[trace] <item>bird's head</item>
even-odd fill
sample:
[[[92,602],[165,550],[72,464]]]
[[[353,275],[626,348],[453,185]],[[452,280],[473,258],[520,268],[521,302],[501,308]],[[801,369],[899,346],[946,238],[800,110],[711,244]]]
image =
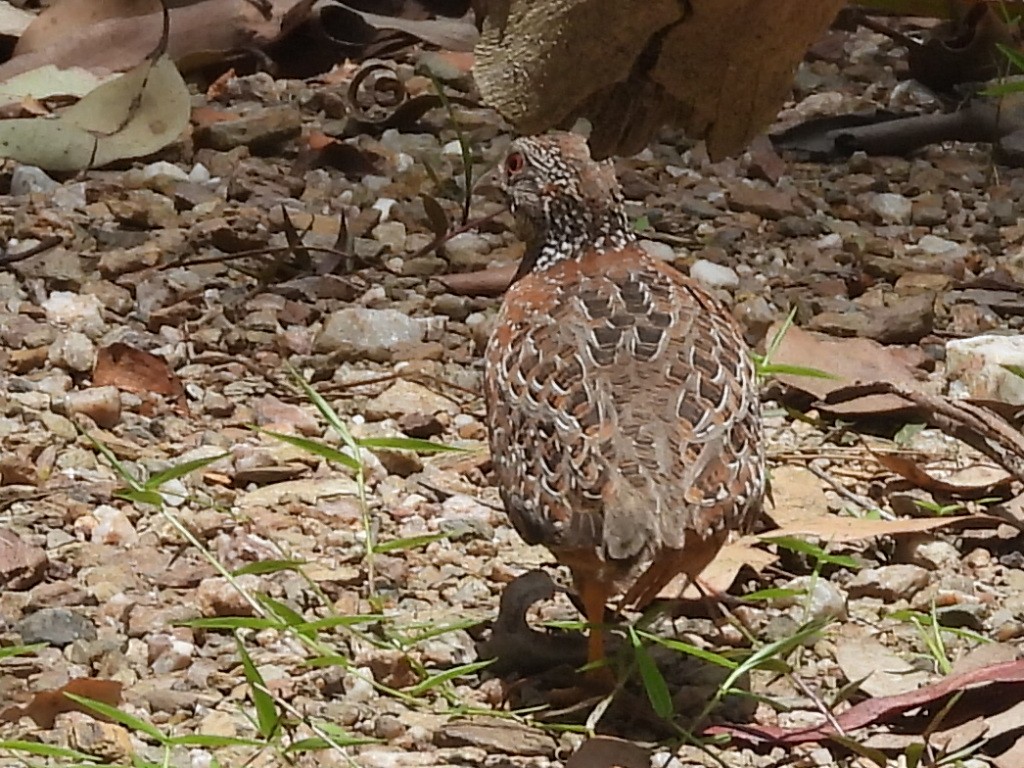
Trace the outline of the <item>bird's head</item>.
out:
[[[611,162],[598,162],[592,159],[585,139],[577,134],[558,132],[545,135],[519,138],[512,142],[502,164],[502,187],[516,220],[518,234],[527,242],[527,256],[521,273],[536,268],[545,269],[555,261],[581,254],[588,249],[624,244],[631,236],[618,182]]]

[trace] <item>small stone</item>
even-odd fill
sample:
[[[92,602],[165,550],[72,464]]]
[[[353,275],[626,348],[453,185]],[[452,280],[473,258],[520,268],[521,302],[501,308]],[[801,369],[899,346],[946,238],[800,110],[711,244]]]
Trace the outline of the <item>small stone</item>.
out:
[[[400,379],[382,393],[365,404],[363,412],[367,420],[376,421],[391,418],[400,418],[414,414],[430,416],[440,413],[457,414],[461,410],[458,404],[422,385],[405,379]]]
[[[65,404],[66,412],[70,415],[80,414],[89,417],[100,427],[108,429],[119,423],[121,414],[121,403],[120,394],[115,386],[102,386],[68,393],[65,397]]]
[[[949,382],[949,392],[952,397],[992,400],[1017,405],[1024,405],[1024,379],[1004,367],[1008,365],[1024,368],[1024,336],[990,334],[964,339],[949,340],[946,344],[946,375]]]
[[[69,738],[70,746],[79,751],[102,759],[104,763],[131,763],[134,752],[130,735],[124,727],[115,723],[101,722],[81,712],[74,712],[69,715],[72,722]]]
[[[121,509],[108,505],[100,505],[93,510],[92,515],[97,522],[91,533],[91,539],[94,543],[107,544],[118,546],[132,546],[138,541],[138,535],[127,515]]]
[[[794,216],[800,213],[795,202],[794,195],[786,191],[774,188],[766,188],[738,182],[730,186],[728,190],[729,203],[731,210],[752,213],[767,219],[778,220],[788,216]]]
[[[393,309],[374,309],[351,307],[334,312],[327,319],[314,342],[314,351],[322,353],[340,352],[347,360],[367,357],[374,361],[383,362],[390,360],[394,347],[399,344],[423,342],[427,328],[426,323]]]
[[[372,684],[373,676],[372,670],[367,667],[358,667],[344,677],[343,683],[347,702],[355,704],[368,702],[376,697],[376,692]]]
[[[900,543],[900,549],[903,559],[910,563],[935,571],[955,571],[959,568],[960,560],[960,554],[956,547],[946,541],[925,536],[909,538],[905,537]]]
[[[142,168],[142,178],[148,181],[163,179],[169,179],[175,181],[188,182],[190,179],[189,174],[179,167],[166,161],[157,161]]]
[[[953,241],[930,234],[925,234],[918,242],[915,247],[926,254],[948,256],[956,258],[965,258],[968,254],[968,249],[962,245]]]
[[[172,634],[164,632],[151,635],[146,638],[149,664],[155,674],[164,674],[185,669],[189,667],[196,652],[196,646],[190,641],[177,637]]]
[[[227,616],[251,616],[254,612],[254,608],[231,583],[222,577],[212,577],[201,580],[196,590],[195,597],[196,604],[204,617]],[[259,578],[253,574],[244,574],[234,579],[249,594],[259,591],[262,585]]]
[[[673,262],[678,257],[675,251],[669,244],[658,241],[646,239],[639,240],[640,247],[651,257],[662,261]]]
[[[42,548],[27,543],[13,531],[8,529],[0,529],[0,582],[4,589],[17,590],[26,590],[38,584],[42,579],[48,565],[48,557]]]
[[[927,585],[930,579],[929,571],[917,565],[901,564],[860,570],[846,585],[848,593],[851,597],[871,597],[891,602],[901,599],[907,600]]]
[[[28,165],[18,165],[12,173],[10,184],[10,194],[14,196],[36,193],[49,193],[61,185],[47,175],[41,168]]]
[[[435,415],[420,413],[407,413],[398,418],[399,429],[407,436],[420,439],[427,439],[443,434],[445,427]]]
[[[405,224],[399,221],[387,221],[376,226],[372,231],[373,238],[387,247],[393,253],[400,253],[404,252],[407,235]]]
[[[476,233],[468,232],[455,235],[443,244],[443,253],[451,264],[462,269],[476,269],[486,267],[490,260],[491,247],[489,241],[484,237]]]
[[[490,720],[483,718],[473,718],[468,720],[448,722],[435,732],[434,742],[437,746],[444,747],[478,746],[489,752],[507,755],[530,756],[545,756],[550,757],[554,755],[555,743],[553,738],[539,729],[509,720]]]
[[[847,614],[845,595],[828,580],[819,576],[800,576],[783,585],[784,589],[794,590],[800,594],[780,598],[773,602],[780,607],[787,608],[796,607],[800,609],[800,619],[801,623],[826,619],[845,618]]]
[[[78,612],[63,608],[44,608],[29,615],[16,624],[15,629],[25,644],[46,643],[61,648],[70,644],[79,639],[94,640],[97,636],[96,628],[91,621]]]
[[[717,264],[705,259],[697,259],[690,269],[690,277],[709,288],[716,288],[728,290],[735,290],[739,285],[739,276],[731,267]]]
[[[903,195],[894,193],[881,193],[868,196],[867,202],[869,210],[884,224],[906,224],[910,223],[912,212],[912,201]]]
[[[253,403],[257,424],[267,427],[275,431],[282,431],[282,427],[308,436],[319,436],[323,430],[316,418],[308,411],[299,405],[286,403],[271,395],[266,395]]]
[[[227,151],[240,146],[246,146],[255,151],[263,152],[271,150],[281,144],[299,135],[301,128],[301,116],[297,106],[281,106],[254,110],[233,120],[220,121],[195,128],[194,140],[197,147],[206,147],[222,151]]]
[[[91,371],[94,365],[96,357],[96,349],[94,343],[84,334],[76,331],[60,332],[48,351],[48,361],[53,364],[73,371],[84,372]]]
[[[385,449],[377,449],[373,451],[387,472],[400,477],[408,477],[422,470],[424,465],[420,456],[413,451]]]
[[[102,314],[102,304],[97,296],[74,292],[54,291],[42,304],[47,321],[55,325],[74,331],[82,332],[96,338],[106,330]]]
[[[389,741],[396,739],[403,735],[406,730],[405,726],[397,716],[384,714],[377,717],[374,726],[374,737]]]

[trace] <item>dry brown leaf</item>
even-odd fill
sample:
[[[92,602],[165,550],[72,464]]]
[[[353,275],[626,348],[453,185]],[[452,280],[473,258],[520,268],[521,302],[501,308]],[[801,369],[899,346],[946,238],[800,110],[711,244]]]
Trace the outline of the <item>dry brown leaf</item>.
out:
[[[459,295],[472,295],[495,296],[502,295],[508,287],[516,273],[519,264],[511,264],[486,269],[463,273],[457,273],[440,276],[438,279],[452,292]]]
[[[841,0],[779,0],[769,3],[758,0],[651,0],[640,5],[611,0],[511,0],[505,25],[497,15],[486,17],[474,71],[482,96],[522,132],[535,133],[585,116],[594,126],[591,142],[596,155],[631,154],[641,150],[661,124],[681,125],[692,137],[705,139],[711,156],[716,159],[743,149],[775,116],[791,89],[793,74],[809,45],[819,38],[845,3]]]
[[[843,636],[836,644],[835,659],[849,682],[861,681],[858,688],[873,697],[897,695],[917,689],[928,680],[930,674],[915,667],[900,657],[873,637],[867,635],[858,628],[853,628],[860,636]]]
[[[138,66],[89,92],[85,97],[53,118],[20,118],[0,122],[0,156],[56,171],[74,171],[103,166],[114,161],[151,154],[174,142],[188,126],[189,91],[175,65],[164,55],[154,60],[144,59]]]
[[[960,675],[950,675],[934,683],[904,694],[868,699],[835,716],[835,721],[844,735],[868,725],[891,721],[908,711],[946,701],[950,695],[975,690],[991,690],[993,694],[981,699],[990,706],[988,721],[996,727],[1004,727],[1008,721],[1019,729],[1022,718],[1021,688],[1024,684],[1024,661],[1019,660],[994,665]],[[744,743],[763,744],[794,745],[826,740],[837,733],[830,722],[819,726],[806,728],[788,728],[776,726],[746,725],[731,725],[713,726],[705,730],[706,735],[727,734]],[[956,713],[949,713],[950,720],[956,720]]]
[[[993,766],[996,768],[1020,768],[1024,763],[1024,736],[1021,736],[1010,748],[993,758]]]
[[[246,0],[207,0],[170,10],[170,30],[167,52],[183,72],[223,60],[227,54],[264,47],[280,39],[308,17],[314,0],[268,0],[270,11],[269,18],[264,16],[256,3]],[[163,25],[162,12],[128,18],[111,18],[75,29],[60,39],[50,39],[46,45],[11,59],[0,66],[0,82],[50,63],[61,69],[77,66],[96,72],[124,71],[138,64],[149,54],[160,39]]]
[[[573,753],[565,764],[565,768],[649,768],[651,761],[651,750],[630,741],[607,736],[596,736],[587,740]]]
[[[929,492],[945,496],[970,500],[995,497],[1003,498],[1009,496],[1013,479],[1007,472],[999,472],[997,477],[980,484],[964,484],[942,480],[934,477],[927,472],[914,460],[902,455],[875,451],[868,448],[871,455],[883,466],[918,487]]]
[[[788,386],[823,399],[831,392],[859,382],[887,381],[903,384],[910,388],[917,387],[917,379],[906,355],[896,348],[884,346],[870,339],[858,338],[837,338],[791,326],[785,333],[771,359],[772,364],[816,369],[832,375],[832,379],[784,374],[774,377]],[[908,410],[909,403],[895,395],[872,395],[844,403],[827,406],[830,412],[848,414],[865,414],[898,412]],[[774,338],[782,326],[778,322],[768,330],[768,338]]]
[[[713,593],[724,593],[729,589],[742,569],[749,568],[758,574],[777,560],[777,556],[763,548],[758,540],[752,537],[743,537],[724,546],[715,558],[700,575],[699,580],[702,586]],[[672,600],[677,599],[694,600],[701,598],[701,592],[690,583],[686,575],[677,575],[658,594],[658,598]]]
[[[43,48],[73,36],[88,26],[112,19],[125,19],[160,12],[159,0],[60,0],[40,13],[20,37],[13,54],[19,56]]]
[[[30,717],[41,729],[50,729],[54,727],[56,716],[62,713],[74,711],[84,712],[98,719],[106,719],[93,711],[67,698],[63,693],[68,693],[102,702],[111,706],[117,706],[121,699],[122,684],[116,681],[88,678],[77,678],[56,690],[36,693],[30,702],[23,707],[13,706],[8,708],[0,713],[0,722],[14,722],[23,717]]]
[[[395,30],[442,48],[454,51],[472,51],[478,37],[477,28],[468,20],[444,18],[422,19],[401,18],[396,16],[385,16],[342,4],[346,11],[356,15],[374,30]]]
[[[996,527],[1000,522],[997,518],[986,515],[969,515],[928,518],[903,518],[891,520],[854,518],[829,514],[817,520],[806,520],[759,535],[762,539],[769,541],[774,538],[797,536],[815,536],[825,542],[844,543],[882,536],[924,532],[949,527],[972,527],[983,528]]]
[[[12,38],[20,37],[24,32],[36,19],[36,15],[22,9],[13,6],[6,0],[0,3],[0,36]]]
[[[122,343],[116,343],[99,349],[92,375],[93,386],[113,386],[126,391],[161,395],[174,398],[182,407],[185,402],[185,393],[183,383],[163,359],[153,354]]]

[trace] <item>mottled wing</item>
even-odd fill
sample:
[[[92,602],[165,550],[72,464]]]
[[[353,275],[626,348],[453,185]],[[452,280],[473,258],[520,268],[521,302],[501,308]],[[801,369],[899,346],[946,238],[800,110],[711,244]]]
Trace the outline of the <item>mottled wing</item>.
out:
[[[680,274],[635,250],[594,255],[582,263],[566,263],[519,281],[511,290],[487,354],[486,388],[494,465],[511,521],[528,542],[545,544],[556,551],[593,550],[609,560],[631,560],[682,547],[689,531],[702,535],[725,528],[746,528],[750,523],[751,501],[760,498],[764,475],[755,374],[736,324],[717,302]]]

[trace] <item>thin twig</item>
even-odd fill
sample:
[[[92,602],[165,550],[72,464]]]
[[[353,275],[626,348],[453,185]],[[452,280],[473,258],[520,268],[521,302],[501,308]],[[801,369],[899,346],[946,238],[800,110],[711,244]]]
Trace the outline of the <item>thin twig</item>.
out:
[[[14,253],[6,252],[0,253],[0,266],[7,266],[29,258],[39,254],[62,243],[64,239],[59,236],[53,235],[44,238],[37,244],[25,250]]]
[[[851,492],[836,480],[830,474],[810,463],[806,465],[809,471],[821,480],[826,483],[838,494],[845,499],[853,503],[860,508],[870,513],[877,513],[884,519],[895,520],[896,516],[884,510],[878,505],[872,503]]]

